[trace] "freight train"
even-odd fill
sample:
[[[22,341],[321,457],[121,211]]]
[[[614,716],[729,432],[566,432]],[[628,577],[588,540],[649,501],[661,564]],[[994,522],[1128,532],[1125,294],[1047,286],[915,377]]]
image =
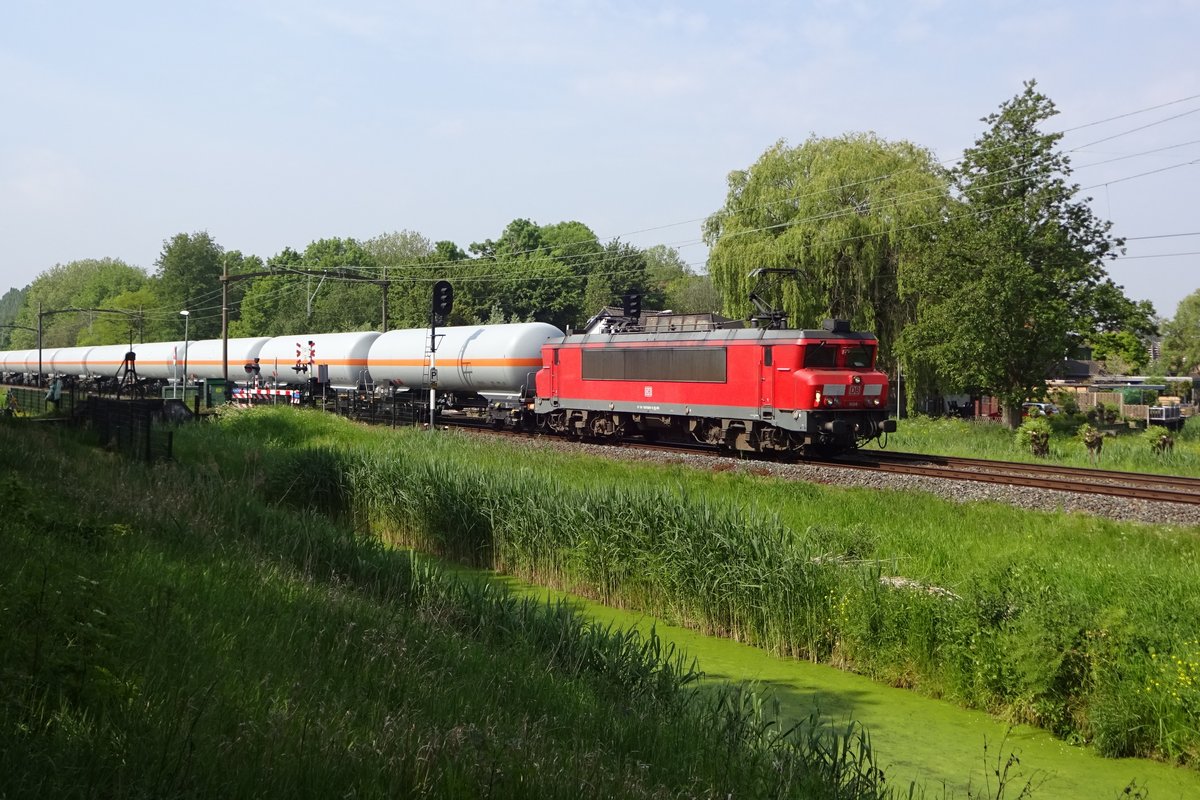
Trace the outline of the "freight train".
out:
[[[792,454],[845,452],[896,429],[888,414],[888,378],[876,368],[876,336],[851,330],[848,322],[828,320],[821,329],[791,330],[668,315],[631,320],[608,319],[582,333],[569,335],[544,322],[436,328],[437,350],[431,354],[429,329],[204,340],[0,352],[0,372],[5,382],[32,383],[56,379],[93,387],[217,381],[226,373],[239,379],[231,397],[244,400],[285,394],[296,400],[348,393],[379,403],[422,403],[430,386],[436,387],[438,407],[476,416],[492,424],[581,438],[693,441],[732,451]]]

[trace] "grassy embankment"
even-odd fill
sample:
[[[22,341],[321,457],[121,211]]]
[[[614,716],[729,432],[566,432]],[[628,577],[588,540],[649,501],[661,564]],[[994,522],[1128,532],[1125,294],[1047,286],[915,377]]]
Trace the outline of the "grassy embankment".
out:
[[[1038,459],[1016,444],[1015,432],[995,422],[917,417],[900,420],[898,431],[887,438],[888,449],[941,455],[1043,463],[1047,461],[1081,467],[1095,466],[1114,470],[1200,477],[1200,417],[1189,419],[1183,429],[1174,435],[1174,445],[1170,452],[1160,454],[1153,451],[1144,431],[1105,437],[1099,459],[1093,464],[1089,459],[1087,448],[1075,433],[1079,420],[1065,417],[1048,417],[1054,432],[1051,437],[1049,459]]]
[[[0,729],[0,797],[235,797],[432,796],[459,797],[704,796],[877,797],[884,793],[866,750],[808,729],[781,735],[769,725],[755,696],[738,690],[696,694],[690,664],[651,637],[612,632],[584,623],[565,608],[518,600],[490,586],[452,579],[425,561],[325,517],[343,500],[345,450],[302,449],[309,435],[358,435],[357,429],[328,417],[272,412],[215,426],[193,426],[188,459],[151,470],[75,443],[71,436],[15,423],[0,424]],[[329,494],[294,493],[329,477]]]
[[[732,471],[717,473],[572,456],[527,446],[441,435],[366,430],[329,417],[286,411],[229,415],[218,424],[224,437],[211,469],[235,475],[288,504],[350,515],[391,539],[471,564],[488,566],[792,655],[842,665],[885,681],[1047,728],[1070,742],[1092,742],[1103,755],[1155,757],[1195,766],[1200,751],[1200,588],[1195,581],[1200,531],[1159,529],[1078,515],[1032,513],[996,504],[958,505],[917,493],[883,492],[787,483]],[[197,427],[176,440],[182,455],[214,432]]]

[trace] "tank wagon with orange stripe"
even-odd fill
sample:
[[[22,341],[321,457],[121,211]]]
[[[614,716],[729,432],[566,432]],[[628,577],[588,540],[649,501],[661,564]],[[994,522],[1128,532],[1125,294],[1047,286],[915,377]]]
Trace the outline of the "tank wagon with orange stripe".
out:
[[[434,361],[437,371],[437,387],[439,391],[461,394],[476,394],[487,398],[506,399],[532,394],[534,376],[542,366],[542,348],[545,342],[563,337],[562,331],[549,324],[535,322],[495,325],[455,326],[436,329],[439,339]],[[403,329],[383,333],[371,346],[369,359],[371,376],[377,382],[419,389],[429,386],[430,376],[429,331],[422,329]]]
[[[263,344],[258,356],[261,376],[280,384],[302,385],[316,379],[335,389],[352,389],[371,384],[368,357],[372,344],[381,334],[377,332],[348,332],[344,333],[314,333],[274,337]]]

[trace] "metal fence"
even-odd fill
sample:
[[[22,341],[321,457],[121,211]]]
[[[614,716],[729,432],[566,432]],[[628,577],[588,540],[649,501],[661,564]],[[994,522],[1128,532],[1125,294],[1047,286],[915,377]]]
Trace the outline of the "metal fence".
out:
[[[48,400],[50,391],[46,388],[10,386],[6,387],[7,397],[5,409],[26,415],[40,416],[52,413],[69,416],[73,414],[82,396],[74,386],[60,390],[58,401]]]
[[[190,416],[190,412],[181,404],[159,399],[139,400],[118,400],[90,396],[75,418],[93,431],[102,447],[119,452],[126,456],[150,462],[172,458],[173,441],[172,416]]]

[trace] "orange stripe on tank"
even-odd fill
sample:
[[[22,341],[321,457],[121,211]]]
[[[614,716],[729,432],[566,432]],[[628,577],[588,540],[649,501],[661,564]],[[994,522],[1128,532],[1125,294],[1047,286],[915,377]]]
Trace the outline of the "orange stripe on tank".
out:
[[[438,367],[512,367],[516,366],[541,367],[543,362],[540,358],[531,359],[507,358],[451,359],[446,359],[438,357],[436,362]],[[371,365],[395,367],[419,367],[428,366],[429,359],[372,359]]]

